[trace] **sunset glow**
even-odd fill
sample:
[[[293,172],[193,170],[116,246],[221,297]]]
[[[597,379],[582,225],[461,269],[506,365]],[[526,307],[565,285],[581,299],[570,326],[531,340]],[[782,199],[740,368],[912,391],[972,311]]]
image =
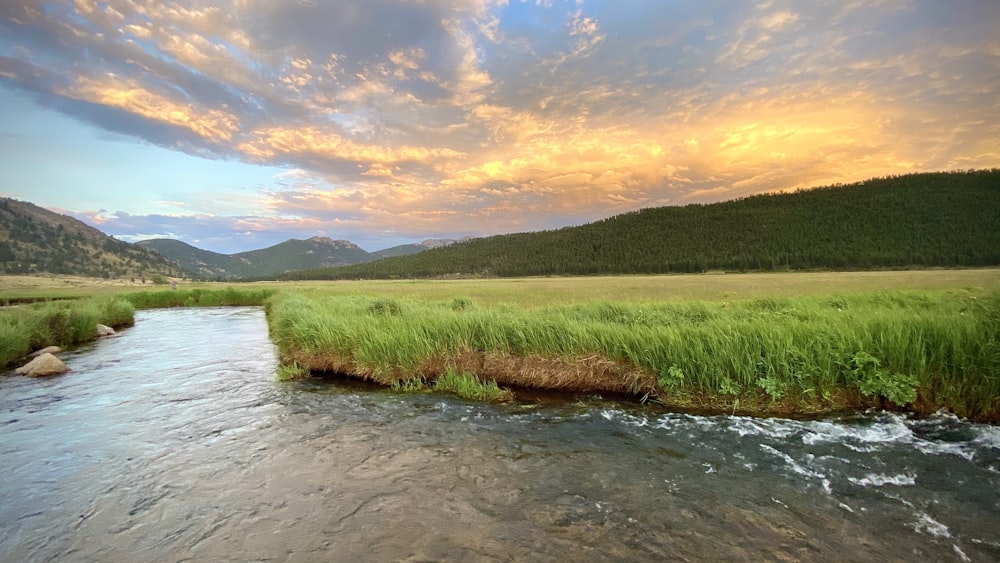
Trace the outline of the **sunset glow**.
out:
[[[316,235],[353,240],[369,251],[411,241],[557,228],[645,207],[725,200],[756,193],[855,181],[887,174],[1000,166],[1000,5],[990,0],[886,0],[867,2],[601,2],[593,0],[449,0],[352,2],[347,0],[17,1],[0,5],[0,192],[76,216],[124,240],[171,236],[210,250],[231,253]]]

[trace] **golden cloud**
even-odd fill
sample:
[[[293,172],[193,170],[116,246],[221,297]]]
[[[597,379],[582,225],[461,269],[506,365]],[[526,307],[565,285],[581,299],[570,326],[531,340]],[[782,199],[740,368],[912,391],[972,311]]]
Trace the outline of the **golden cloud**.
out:
[[[334,132],[321,130],[317,127],[304,127],[294,128],[272,127],[254,131],[250,136],[252,140],[239,144],[238,148],[241,152],[258,161],[267,161],[295,155],[315,154],[334,159],[355,161],[361,164],[377,164],[388,166],[406,162],[427,163],[462,157],[463,153],[452,149],[415,146],[390,147],[375,145],[368,145],[345,138]]]
[[[110,75],[103,81],[85,77],[79,77],[76,82],[58,93],[67,97],[116,108],[152,121],[184,128],[209,141],[230,141],[239,128],[239,119],[233,114],[215,109],[202,110],[189,105],[179,103],[163,95],[150,91],[134,80]]]

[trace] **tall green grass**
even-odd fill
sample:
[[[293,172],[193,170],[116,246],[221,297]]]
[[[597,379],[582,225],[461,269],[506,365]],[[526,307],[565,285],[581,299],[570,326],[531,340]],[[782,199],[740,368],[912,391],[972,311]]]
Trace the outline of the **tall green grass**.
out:
[[[509,390],[501,389],[495,381],[481,381],[475,374],[467,372],[460,372],[450,369],[436,377],[433,386],[435,391],[451,393],[467,399],[485,402],[503,402],[513,398],[513,394]]]
[[[121,296],[139,309],[146,309],[180,307],[233,306],[261,306],[271,296],[276,292],[272,289],[259,289],[232,286],[219,289],[201,289],[145,291],[126,293]]]
[[[43,303],[0,309],[0,366],[6,367],[28,355],[31,351],[51,345],[64,347],[79,344],[96,338],[96,325],[100,323],[116,328],[133,324],[135,307],[127,301],[113,296],[100,296],[87,299]]]
[[[820,297],[768,298],[729,302],[677,301],[647,302],[607,301],[529,309],[505,305],[484,307],[468,300],[433,301],[374,295],[330,296],[289,292],[274,297],[267,308],[272,337],[286,358],[337,358],[340,365],[386,383],[417,376],[437,377],[441,373],[423,373],[430,366],[448,366],[449,359],[466,352],[525,358],[564,358],[567,362],[596,357],[635,368],[655,379],[658,399],[669,403],[753,405],[760,410],[830,410],[851,406],[903,406],[927,412],[947,407],[962,416],[997,419],[1000,409],[1000,295],[961,290],[873,292]]]

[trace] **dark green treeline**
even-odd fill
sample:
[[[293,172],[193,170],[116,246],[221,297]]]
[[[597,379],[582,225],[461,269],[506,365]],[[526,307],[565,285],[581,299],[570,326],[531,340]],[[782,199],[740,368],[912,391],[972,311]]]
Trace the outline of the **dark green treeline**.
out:
[[[857,184],[832,186],[783,194],[759,195],[720,203],[644,209],[585,225],[550,231],[494,236],[405,256],[351,266],[287,273],[284,279],[328,279],[433,277],[454,274],[501,276],[680,273],[713,270],[754,270],[841,269],[850,270],[919,267],[970,267],[1000,265],[1000,169],[978,171],[916,174],[873,179]]]

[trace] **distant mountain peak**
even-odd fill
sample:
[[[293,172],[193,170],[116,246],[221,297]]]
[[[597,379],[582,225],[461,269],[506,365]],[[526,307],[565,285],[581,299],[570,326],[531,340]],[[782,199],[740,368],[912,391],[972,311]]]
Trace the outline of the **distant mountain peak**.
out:
[[[328,245],[338,249],[360,249],[357,245],[347,240],[336,240],[323,236],[313,236],[308,239],[309,241]]]
[[[465,242],[474,238],[476,238],[471,236],[468,236],[457,239],[427,239],[418,244],[428,249],[437,248],[450,245],[459,242]]]

